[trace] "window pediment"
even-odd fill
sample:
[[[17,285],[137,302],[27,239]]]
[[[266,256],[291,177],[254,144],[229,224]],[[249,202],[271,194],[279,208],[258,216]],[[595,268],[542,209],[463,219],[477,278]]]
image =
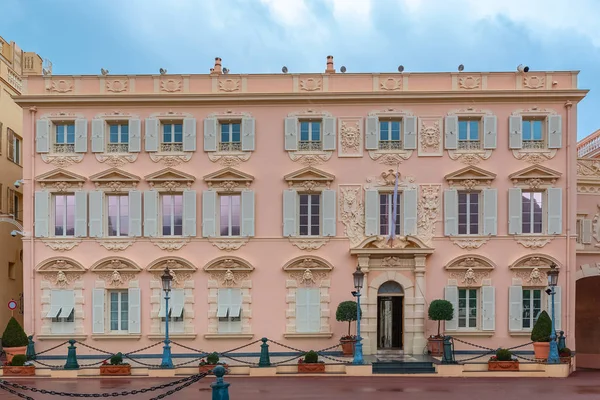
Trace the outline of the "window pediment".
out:
[[[477,255],[472,255],[467,257],[463,256],[458,257],[448,263],[445,267],[446,270],[461,270],[465,271],[470,270],[492,270],[496,267],[493,262],[485,257]]]
[[[141,271],[141,268],[131,261],[125,258],[119,257],[111,257],[109,258],[103,259],[95,263],[90,269],[93,272],[111,272],[115,271],[124,272],[132,272],[136,273]]]
[[[195,181],[195,177],[180,171],[171,168],[167,168],[149,175],[144,178],[150,185],[153,188],[157,186],[170,190],[174,190],[183,186],[191,187],[191,184]]]
[[[490,276],[495,267],[491,261],[483,256],[474,255],[466,257],[462,256],[456,258],[447,264],[445,268],[449,273],[450,277],[449,281],[449,285],[467,287],[475,287],[487,285],[484,281],[489,281]]]
[[[284,179],[288,184],[290,188],[295,187],[303,187],[308,190],[311,190],[318,187],[321,188],[329,188],[331,183],[335,178],[335,176],[320,170],[313,167],[307,167],[300,170],[284,176]]]
[[[534,253],[536,254],[529,254],[520,258],[510,265],[509,269],[530,269],[534,268],[545,269],[549,269],[552,264],[556,264],[558,269],[560,269],[559,263],[553,258],[543,254]]]
[[[85,272],[86,270],[84,266],[78,262],[69,258],[55,257],[50,259],[46,260],[39,264],[37,268],[36,267],[37,272]]]
[[[445,178],[451,187],[462,187],[466,189],[474,189],[478,187],[489,187],[492,181],[496,178],[496,174],[490,172],[478,167],[472,166],[468,166],[445,176]]]
[[[163,272],[167,267],[172,271],[187,271],[194,272],[198,269],[194,265],[187,261],[181,258],[177,257],[167,257],[156,260],[146,269],[151,272]]]
[[[293,259],[284,265],[283,270],[288,272],[295,271],[304,271],[308,270],[315,271],[330,271],[334,268],[330,263],[323,259],[319,257],[311,257],[301,256]]]
[[[140,181],[140,177],[118,169],[119,168],[112,168],[110,169],[91,176],[89,179],[94,183],[96,187],[105,187],[110,188],[117,191],[124,186],[130,186],[134,189]]]
[[[207,175],[203,178],[210,188],[216,187],[225,189],[226,190],[233,190],[237,188],[249,187],[254,180],[253,176],[242,172],[230,167],[228,167]]]
[[[552,264],[556,264],[558,269],[560,270],[559,263],[554,258],[541,254],[530,254],[520,258],[511,265],[509,267],[513,272],[517,282],[521,285],[534,286],[538,286],[542,287],[547,285],[548,279],[547,272],[549,271]]]
[[[254,267],[244,260],[238,257],[224,256],[225,257],[220,257],[208,263],[204,268],[205,272],[226,271],[246,271],[250,272],[254,270]]]
[[[552,185],[560,178],[562,174],[549,168],[538,165],[534,165],[509,175],[509,179],[516,185],[522,185],[524,184],[533,188],[536,188],[544,184],[547,185]]]
[[[71,190],[76,187],[81,189],[86,180],[86,178],[77,174],[59,168],[36,177],[36,181],[40,183],[43,189],[51,188],[60,192]]]

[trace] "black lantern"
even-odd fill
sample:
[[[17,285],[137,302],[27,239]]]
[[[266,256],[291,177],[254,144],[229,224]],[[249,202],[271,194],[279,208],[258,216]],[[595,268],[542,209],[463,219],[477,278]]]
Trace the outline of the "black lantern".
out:
[[[161,276],[163,291],[167,292],[171,291],[172,276],[168,267],[166,267],[162,276]]]
[[[556,264],[552,263],[550,267],[550,269],[547,273],[548,279],[548,285],[552,287],[553,287],[557,286],[558,282],[558,278],[559,272],[557,268]]]
[[[359,293],[361,289],[363,287],[364,277],[365,274],[361,271],[360,267],[357,267],[354,273],[353,274],[354,286]]]

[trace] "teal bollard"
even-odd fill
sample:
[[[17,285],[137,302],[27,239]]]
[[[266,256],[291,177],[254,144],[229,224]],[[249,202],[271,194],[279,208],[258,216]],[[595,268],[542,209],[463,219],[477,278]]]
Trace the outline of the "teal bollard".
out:
[[[564,335],[564,331],[560,331],[560,335],[558,339],[558,349],[559,351],[565,348],[566,348],[566,338]]]
[[[267,343],[268,339],[267,338],[263,338],[260,340],[264,343],[262,344],[261,345],[261,353],[258,366],[261,367],[269,367],[271,366],[269,353],[269,346]]]
[[[223,378],[226,372],[225,368],[219,364],[213,369],[213,373],[216,377],[216,382],[211,384],[212,392],[212,400],[229,400],[229,395],[228,390],[230,383],[225,382]]]
[[[28,336],[28,343],[26,352],[26,356],[27,360],[35,360],[36,358],[36,354],[34,345],[33,336]]]
[[[67,360],[65,365],[64,368],[66,370],[72,370],[79,369],[79,366],[77,360],[76,348],[74,344],[76,343],[76,341],[72,339],[68,341],[70,345],[68,348]]]
[[[452,341],[452,337],[448,336],[444,336],[442,365],[443,364],[456,364],[456,362],[454,358],[454,351]]]

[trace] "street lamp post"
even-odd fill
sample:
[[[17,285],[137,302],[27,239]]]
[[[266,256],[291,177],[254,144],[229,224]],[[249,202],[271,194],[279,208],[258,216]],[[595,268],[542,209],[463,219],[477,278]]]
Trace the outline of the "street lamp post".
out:
[[[550,338],[550,346],[549,355],[547,361],[548,364],[559,364],[560,360],[558,350],[557,337],[556,339],[555,317],[555,288],[557,285],[559,272],[557,268],[556,264],[553,263],[550,268],[550,271],[547,272],[549,289],[548,290],[551,296],[552,308],[551,312],[552,316],[552,328]]]
[[[163,351],[162,361],[160,367],[163,368],[174,368],[172,361],[171,354],[171,350],[169,336],[169,294],[171,290],[172,276],[168,267],[166,267],[162,276],[161,277],[163,291],[165,292],[165,319],[166,323],[165,328],[165,338],[164,342]]]
[[[361,271],[360,267],[357,267],[355,272],[353,274],[354,286],[356,290],[352,292],[352,295],[357,298],[357,336],[355,346],[354,356],[353,363],[357,365],[363,364],[363,360],[362,341],[360,330],[361,318],[361,309],[360,304],[361,290],[363,286],[364,278],[365,273]]]

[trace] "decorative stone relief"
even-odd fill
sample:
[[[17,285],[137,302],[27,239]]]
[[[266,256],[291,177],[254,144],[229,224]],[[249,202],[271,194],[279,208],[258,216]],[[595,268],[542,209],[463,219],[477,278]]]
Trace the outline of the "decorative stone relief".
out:
[[[132,163],[136,161],[138,157],[138,153],[128,153],[124,154],[112,153],[95,153],[95,156],[98,162],[107,164],[109,166],[118,168],[130,163]]]
[[[520,244],[525,247],[533,250],[541,248],[552,241],[554,237],[523,237],[515,236],[514,239]]]
[[[362,185],[339,185],[340,195],[340,218],[345,227],[345,235],[349,238],[351,247],[355,247],[361,243],[365,238],[364,232],[365,226],[364,211],[362,195]]]
[[[420,195],[418,206],[418,212],[417,235],[426,245],[431,246],[435,231],[435,223],[437,220],[441,204],[441,200],[440,196],[441,190],[441,185],[420,185],[419,189]]]
[[[168,268],[173,280],[171,285],[175,288],[184,288],[186,283],[192,280],[192,275],[197,269],[189,261],[176,257],[164,257],[154,262],[148,267],[148,271],[152,274],[153,280],[161,282],[161,276],[164,272],[164,268]]]
[[[135,237],[131,237],[124,240],[122,239],[97,239],[96,242],[106,249],[110,251],[122,251],[126,249],[132,245],[135,241]]]
[[[228,92],[239,92],[240,90],[240,79],[235,79],[229,78],[227,79],[222,79],[218,80],[219,91]]]
[[[461,256],[451,261],[445,268],[449,273],[450,279],[457,280],[463,286],[473,287],[478,286],[482,286],[484,279],[488,280],[494,267],[493,264],[486,258],[477,255],[467,256],[468,257]]]
[[[106,86],[106,90],[110,92],[113,92],[118,93],[128,91],[128,80],[124,79],[121,80],[118,79],[114,80],[107,80],[105,84]]]
[[[515,272],[515,277],[521,279],[521,281],[530,286],[546,286],[548,281],[546,272],[540,270],[540,269],[536,267],[529,270],[520,270]]]
[[[80,280],[83,274],[86,270],[81,264],[71,259],[57,257],[46,260],[40,264],[36,271],[42,275],[42,279],[49,282],[52,286],[60,288],[66,288],[71,286],[76,281]]]
[[[592,218],[592,236],[595,240],[596,242],[600,242],[600,204],[597,204],[597,211]],[[600,243],[595,243],[594,246],[596,247],[600,247]]]
[[[322,164],[330,159],[332,155],[333,151],[325,151],[318,154],[302,154],[298,152],[291,152],[290,150],[289,154],[292,161],[299,162],[305,166],[314,166]]]
[[[170,252],[179,250],[188,243],[189,243],[190,239],[181,237],[183,238],[170,239],[162,238],[154,238],[150,239],[151,242],[162,250],[165,250]]]
[[[65,93],[73,91],[74,83],[72,80],[52,80],[49,85],[46,88],[47,91],[61,93]]]
[[[106,287],[126,287],[129,282],[136,277],[136,276],[142,269],[126,258],[114,257],[116,258],[107,258],[99,261],[92,266],[90,270],[98,275],[99,280],[104,281]]]
[[[164,79],[160,81],[160,91],[169,93],[180,92],[182,91],[182,86],[183,82],[182,79]]]
[[[547,273],[550,269],[552,263],[558,264],[555,260],[543,254],[532,254],[520,258],[509,267],[512,271],[514,277],[529,286],[538,286],[542,287],[547,286]]]
[[[362,118],[339,117],[338,120],[339,129],[338,136],[338,157],[362,157],[363,153],[363,134],[362,130],[363,122]]]
[[[401,91],[403,87],[402,84],[402,79],[398,78],[389,77],[385,78],[381,78],[380,81],[380,90],[387,91]]]
[[[207,240],[214,246],[222,250],[230,252],[240,249],[244,245],[249,242],[249,238],[218,238],[212,237]]]
[[[577,175],[583,177],[600,178],[600,161],[596,159],[577,159]]]
[[[42,242],[47,246],[53,250],[62,252],[71,250],[79,244],[81,243],[81,239],[72,238],[74,239],[42,239]]]
[[[406,264],[403,259],[396,257],[387,257],[383,259],[381,263],[381,267],[386,268],[399,268],[405,266]],[[409,261],[409,265],[412,260],[406,260]]]
[[[465,77],[461,76],[458,80],[459,88],[464,89],[470,90],[473,89],[477,89],[481,87],[481,77],[471,76],[470,75]]]
[[[396,175],[396,171],[392,169],[382,172],[380,176],[372,177],[368,177],[366,181],[365,189],[379,188],[382,187],[393,188],[395,184]],[[404,188],[416,189],[415,179],[414,176],[405,175],[398,173],[399,177],[399,182],[398,186]]]
[[[53,165],[59,168],[64,168],[69,167],[82,161],[84,157],[84,153],[70,154],[47,154],[45,153],[40,155],[42,160],[47,164]]]
[[[544,87],[545,85],[545,77],[535,76],[536,75],[532,76],[525,76],[524,78],[523,85],[525,88],[534,89],[539,89]]]
[[[322,89],[322,79],[318,78],[306,78],[300,80],[300,89],[303,91],[321,91]]]
[[[418,135],[419,139],[418,146],[418,156],[443,156],[442,137],[442,132],[441,127],[444,119],[435,117],[421,117],[419,120],[419,131]]]
[[[178,154],[161,153],[151,152],[149,154],[152,161],[156,163],[160,162],[164,164],[164,165],[168,167],[172,167],[177,166],[190,160],[192,156],[192,152],[186,152]]]
[[[452,242],[459,247],[463,249],[470,250],[478,249],[489,241],[489,237],[485,237],[481,238],[458,238],[452,239]]]
[[[291,244],[295,246],[302,250],[311,251],[319,249],[323,246],[329,241],[329,237],[319,238],[308,238],[292,237],[288,237]]]

